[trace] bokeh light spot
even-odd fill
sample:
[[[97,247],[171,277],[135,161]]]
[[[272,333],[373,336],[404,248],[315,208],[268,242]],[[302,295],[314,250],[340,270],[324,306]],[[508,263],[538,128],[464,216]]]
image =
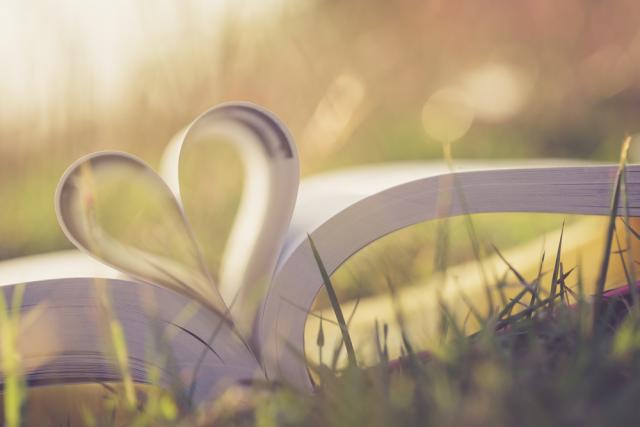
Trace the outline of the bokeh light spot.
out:
[[[456,87],[446,87],[435,92],[427,101],[424,105],[422,113],[422,120],[425,131],[429,137],[443,143],[449,143],[457,140],[464,136],[471,126],[474,118],[474,112],[465,93]]]
[[[495,122],[510,118],[521,110],[529,94],[531,85],[530,79],[522,72],[505,64],[497,63],[489,63],[467,73],[463,79],[462,87],[478,119]]]

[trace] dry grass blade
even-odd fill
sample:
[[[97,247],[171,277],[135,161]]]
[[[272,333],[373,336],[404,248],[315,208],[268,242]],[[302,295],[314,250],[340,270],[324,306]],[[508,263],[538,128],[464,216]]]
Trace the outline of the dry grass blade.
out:
[[[632,233],[636,238],[640,240],[640,233],[637,231],[631,226],[626,218],[622,218],[621,220],[626,227],[628,231]]]
[[[615,221],[617,216],[621,185],[627,159],[631,138],[627,137],[623,143],[618,169],[616,174],[610,209],[609,218],[605,240],[605,245],[604,249],[598,277],[596,283],[596,290],[594,298],[592,331],[595,329],[601,319],[603,302],[603,296],[611,252],[612,245],[615,229]]]
[[[629,275],[628,281],[633,304],[633,307],[637,310],[639,306],[638,304],[640,299],[638,294],[638,290],[636,284],[636,279],[635,268],[633,260],[634,260],[633,247],[630,233],[626,231],[625,235],[626,245],[628,249],[627,256],[627,263],[629,267]],[[623,219],[626,224],[628,222],[630,215],[627,181],[626,172],[622,174],[622,181],[621,185],[622,189],[623,204],[624,210],[624,215]]]
[[[614,234],[617,248],[619,249],[615,251],[619,256],[620,260],[627,282],[630,286],[630,289],[635,289],[636,287],[631,285],[635,283],[635,280],[631,271],[634,265],[628,266],[628,265],[624,255],[628,251],[630,246],[623,249],[621,246],[620,240],[618,235],[617,230],[614,230]],[[632,292],[632,298],[633,296],[633,290]]]

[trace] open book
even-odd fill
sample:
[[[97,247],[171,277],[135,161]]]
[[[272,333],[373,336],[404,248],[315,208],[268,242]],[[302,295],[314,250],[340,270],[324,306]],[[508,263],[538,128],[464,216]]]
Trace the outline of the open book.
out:
[[[204,113],[172,140],[163,157],[161,176],[137,158],[122,152],[98,152],[76,161],[62,177],[54,200],[61,228],[80,251],[0,264],[0,278],[7,301],[19,289],[16,284],[28,280],[21,306],[23,311],[39,311],[27,327],[31,338],[23,347],[23,362],[30,385],[118,380],[121,376],[103,350],[104,336],[100,331],[100,299],[107,295],[114,315],[121,322],[126,338],[130,371],[134,381],[145,383],[150,366],[161,369],[161,381],[170,382],[177,371],[180,381],[195,382],[195,401],[207,400],[233,383],[261,379],[282,379],[304,390],[313,387],[304,356],[304,326],[315,297],[324,285],[307,236],[311,236],[330,275],[359,249],[391,232],[423,221],[469,213],[492,212],[546,212],[608,216],[617,165],[585,166],[574,163],[541,167],[495,163],[488,169],[485,164],[463,163],[455,174],[435,162],[359,168],[310,178],[300,184],[297,151],[285,126],[268,111],[249,103],[226,103]],[[213,282],[196,244],[180,199],[179,167],[181,148],[197,140],[213,138],[235,144],[245,163],[244,193],[223,258],[218,284]],[[640,217],[640,167],[630,166],[626,170],[629,215]],[[170,350],[169,367],[160,365],[148,343],[158,329]],[[134,205],[135,217],[122,217],[110,204],[123,198]]]

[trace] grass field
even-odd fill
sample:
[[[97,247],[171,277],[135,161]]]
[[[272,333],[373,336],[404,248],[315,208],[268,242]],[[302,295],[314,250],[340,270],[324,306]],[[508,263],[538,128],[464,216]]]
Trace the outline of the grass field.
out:
[[[312,396],[276,382],[233,386],[212,403],[192,408],[182,389],[159,386],[157,372],[148,371],[149,385],[137,386],[131,380],[121,326],[105,296],[107,342],[123,382],[26,388],[19,356],[22,325],[19,312],[8,308],[20,306],[20,287],[10,302],[0,300],[0,330],[4,379],[3,408],[6,425],[137,425],[141,426],[162,425],[397,425],[554,425],[636,425],[637,417],[632,404],[640,392],[634,378],[640,367],[639,312],[632,293],[604,300],[602,293],[607,284],[631,280],[633,249],[638,249],[640,234],[634,228],[638,221],[615,220],[613,214],[609,218],[573,220],[559,233],[550,233],[543,248],[537,242],[502,253],[456,266],[457,258],[441,272],[428,271],[432,283],[410,285],[408,275],[393,277],[394,266],[399,273],[416,270],[409,266],[384,265],[390,257],[421,261],[416,254],[398,256],[390,252],[404,242],[401,234],[371,250],[382,250],[383,256],[368,255],[366,263],[377,259],[383,271],[352,272],[359,280],[387,280],[385,291],[371,287],[372,297],[357,294],[349,304],[349,288],[341,290],[341,298],[318,303],[324,314],[311,316],[307,328],[307,363],[317,386]],[[490,304],[476,269],[480,268],[507,273],[494,275],[490,290],[494,304]],[[619,177],[613,193],[616,202],[624,190]],[[437,242],[427,258],[448,248]],[[335,293],[333,280],[325,277],[326,290]],[[478,224],[491,225],[496,218],[479,218]],[[325,271],[321,259],[317,258],[319,270]]]
[[[41,0],[27,7],[16,1],[0,4],[0,53],[5,63],[0,79],[0,260],[71,247],[56,222],[52,199],[55,186],[66,167],[80,156],[96,150],[125,150],[157,166],[166,142],[207,107],[229,100],[250,100],[271,109],[288,125],[299,149],[303,177],[343,167],[381,162],[441,160],[450,146],[454,159],[561,158],[616,162],[622,138],[639,131],[640,6],[633,0],[616,0],[615,7],[598,3],[498,0],[493,7],[437,1],[273,1],[258,8],[256,2],[242,1],[221,9],[205,0],[186,7],[164,4],[162,14],[153,8],[114,1],[110,10],[63,1],[55,8]],[[321,293],[315,307],[323,322],[311,316],[306,327],[307,350],[312,373],[321,384],[314,395],[301,394],[284,384],[259,384],[249,388],[234,387],[212,404],[194,410],[167,390],[124,383],[24,389],[17,346],[19,330],[5,300],[0,315],[0,360],[5,377],[3,414],[6,426],[217,425],[433,425],[437,426],[532,425],[636,425],[640,342],[637,305],[622,323],[605,306],[595,327],[591,299],[601,282],[611,286],[628,281],[615,243],[605,281],[600,277],[608,219],[565,217],[560,215],[484,214],[473,217],[485,265],[498,280],[509,268],[491,247],[497,247],[530,288],[543,284],[541,295],[523,294],[513,311],[497,319],[501,309],[522,292],[523,285],[513,272],[505,275],[507,298],[499,307],[488,305],[463,218],[448,221],[449,245],[446,251],[438,237],[442,223],[421,224],[393,234],[355,255],[331,279],[353,337],[358,365],[349,365],[344,348],[332,368],[335,346],[343,339],[328,297]],[[207,264],[215,278],[242,187],[242,170],[238,155],[228,148],[203,144],[185,152],[185,206]],[[535,304],[550,298],[560,226],[566,221],[562,257],[567,289],[584,288],[582,298],[565,289],[545,304]],[[634,235],[627,244],[624,224],[618,223],[622,247],[640,248]],[[631,163],[639,158],[635,140],[628,155]],[[111,331],[112,345],[119,345],[117,326]]]

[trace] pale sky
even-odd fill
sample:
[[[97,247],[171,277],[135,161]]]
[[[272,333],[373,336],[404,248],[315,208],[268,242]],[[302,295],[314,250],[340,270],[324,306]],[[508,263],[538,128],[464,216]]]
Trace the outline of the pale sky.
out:
[[[149,51],[151,45],[155,50],[176,43],[177,36],[188,24],[190,33],[214,38],[225,8],[238,6],[253,13],[262,13],[272,9],[276,0],[179,0],[149,0],[143,1],[121,0],[98,1],[94,0],[0,0],[0,98],[5,105],[1,110],[3,115],[25,109],[45,108],[57,99],[56,88],[70,80],[65,74],[70,66],[64,62],[71,60],[92,78],[99,101],[109,102],[109,97],[117,93],[131,65],[146,55],[159,53]]]

